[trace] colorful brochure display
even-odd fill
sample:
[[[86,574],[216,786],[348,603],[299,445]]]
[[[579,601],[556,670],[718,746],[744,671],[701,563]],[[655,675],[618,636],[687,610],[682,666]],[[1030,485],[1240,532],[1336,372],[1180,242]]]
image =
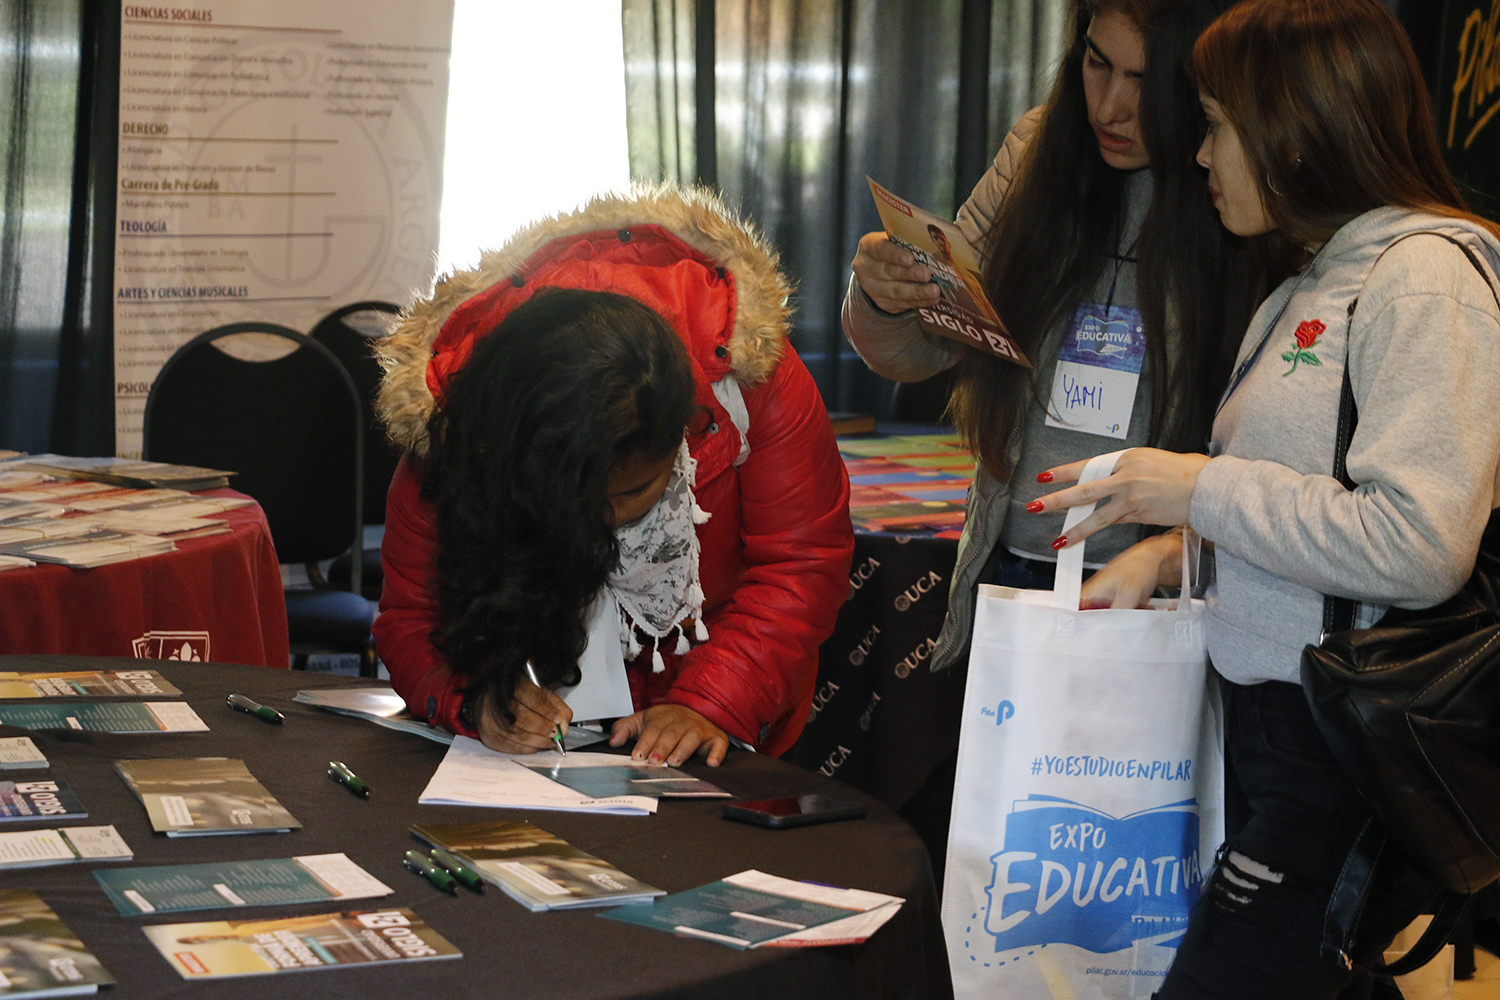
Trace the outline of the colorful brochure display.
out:
[[[385,896],[394,891],[341,853],[265,860],[220,862],[201,864],[103,869],[92,872],[120,913],[127,916],[217,908],[319,902]]]
[[[88,813],[79,799],[64,782],[54,779],[19,781],[0,780],[0,824],[42,821],[53,822],[87,817]]]
[[[860,943],[867,939],[897,912],[904,901],[901,897],[785,879],[750,870],[690,891],[668,895],[649,905],[626,906],[604,913],[603,917],[708,940],[745,950],[767,946],[797,947]]]
[[[134,854],[113,826],[80,826],[61,829],[42,829],[0,833],[0,870],[41,866],[78,861],[112,861],[131,860]]]
[[[114,767],[145,805],[154,830],[174,837],[206,835],[281,832],[300,828],[301,824],[250,774],[243,761],[225,758],[117,760]]]
[[[31,889],[2,889],[0,893],[0,955],[4,956],[3,972],[0,976],[0,999],[13,1000],[94,993],[102,985],[112,985],[115,981],[83,943]]]
[[[648,901],[665,891],[643,883],[599,858],[582,851],[550,833],[522,820],[493,822],[413,825],[410,830],[421,840],[452,853],[486,879],[533,912],[555,909],[607,906]]]
[[[117,734],[208,731],[208,727],[186,702],[78,702],[19,704],[0,704],[0,723],[33,730],[66,729]]]
[[[202,979],[286,972],[364,964],[458,958],[462,953],[407,908],[375,911],[354,911],[264,920],[219,921],[148,926],[142,930],[183,979]]]

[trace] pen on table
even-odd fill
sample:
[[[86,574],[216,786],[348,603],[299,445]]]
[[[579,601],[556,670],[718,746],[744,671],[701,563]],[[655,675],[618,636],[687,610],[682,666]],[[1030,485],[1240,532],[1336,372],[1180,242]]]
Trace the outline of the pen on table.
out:
[[[437,887],[451,894],[456,894],[457,888],[457,881],[447,872],[438,867],[426,857],[415,851],[407,850],[404,856],[405,866],[414,872],[422,875]]]
[[[367,782],[360,778],[342,762],[336,761],[330,761],[328,765],[327,774],[334,780],[344,786],[353,793],[367,799],[370,794],[370,788]]]
[[[566,750],[563,743],[563,735],[560,723],[555,723],[554,733],[552,737],[553,742],[556,748],[562,755],[566,756]],[[532,683],[540,689],[542,687],[531,663],[528,659],[525,664],[525,669],[528,676]]]
[[[232,708],[255,716],[269,723],[278,724],[284,723],[284,715],[273,708],[262,705],[246,696],[236,693],[230,693],[226,700],[227,705]]]
[[[482,892],[484,882],[481,876],[455,856],[447,851],[440,848],[432,848],[430,852],[431,859],[439,866],[468,888],[477,892]]]

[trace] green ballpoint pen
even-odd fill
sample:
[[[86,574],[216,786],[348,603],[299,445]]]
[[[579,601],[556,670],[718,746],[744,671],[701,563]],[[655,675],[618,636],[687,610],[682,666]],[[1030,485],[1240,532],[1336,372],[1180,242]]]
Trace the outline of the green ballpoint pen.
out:
[[[556,723],[552,739],[555,747],[561,755],[566,756],[567,752],[563,742],[563,733],[560,723]],[[525,663],[525,670],[532,683],[539,688],[542,687],[531,663],[528,659]]]
[[[426,877],[433,885],[451,894],[457,894],[457,882],[449,873],[436,866],[426,857],[415,851],[407,850],[404,856],[405,865],[411,870]]]
[[[478,892],[483,892],[484,880],[480,875],[451,853],[440,848],[432,848],[430,851],[431,859],[469,889]]]
[[[367,782],[360,778],[342,762],[336,761],[329,761],[327,772],[329,777],[347,788],[353,793],[363,798],[368,798],[371,790]]]
[[[236,710],[251,714],[269,723],[278,724],[284,723],[284,716],[279,711],[259,703],[243,695],[236,693],[232,693],[227,696],[226,702],[228,706]]]

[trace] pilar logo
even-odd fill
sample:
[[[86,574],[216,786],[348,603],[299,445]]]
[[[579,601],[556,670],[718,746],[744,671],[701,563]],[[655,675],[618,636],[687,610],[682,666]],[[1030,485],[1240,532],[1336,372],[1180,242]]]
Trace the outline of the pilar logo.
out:
[[[992,878],[985,890],[988,902],[983,925],[998,952],[1040,944],[1067,943],[1104,955],[1141,942],[1173,948],[1187,925],[1189,913],[1202,888],[1196,800],[1190,799],[1119,818],[1082,804],[1050,796],[1034,795],[1016,803],[1006,819],[1004,849],[991,857]]]
[[[131,642],[134,658],[201,662],[210,660],[210,635],[208,631],[167,631],[151,630]]]

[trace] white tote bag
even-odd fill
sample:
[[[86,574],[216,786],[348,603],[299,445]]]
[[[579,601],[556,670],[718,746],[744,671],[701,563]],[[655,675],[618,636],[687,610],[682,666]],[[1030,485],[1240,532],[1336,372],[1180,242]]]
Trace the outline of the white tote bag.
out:
[[[1078,611],[1084,544],[1060,551],[1054,591],[1025,591],[981,585],[968,675],[943,890],[942,916],[957,1000],[1145,998],[1161,985],[1222,839],[1222,729],[1218,698],[1205,654],[1201,602],[1188,599],[1189,548],[1184,545],[1183,598],[1156,609]],[[1092,459],[1083,481],[1109,474],[1120,452]],[[1070,511],[1063,534],[1092,510],[1092,505]]]

